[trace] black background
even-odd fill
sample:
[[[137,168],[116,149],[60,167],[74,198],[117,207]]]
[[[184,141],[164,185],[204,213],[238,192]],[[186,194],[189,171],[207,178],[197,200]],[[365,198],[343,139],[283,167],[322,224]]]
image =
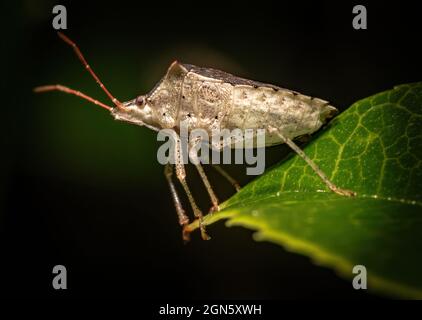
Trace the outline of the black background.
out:
[[[226,228],[222,222],[209,227],[212,241],[201,241],[196,233],[188,245],[183,244],[175,213],[161,167],[157,162],[155,135],[147,130],[112,121],[105,112],[64,94],[35,95],[30,91],[34,86],[49,83],[68,84],[106,102],[104,96],[85,72],[69,48],[58,39],[51,27],[53,1],[25,1],[8,3],[2,10],[3,100],[3,169],[1,232],[1,293],[9,297],[129,297],[144,296],[160,300],[246,298],[268,299],[287,298],[375,298],[379,296],[353,290],[350,281],[339,278],[332,270],[316,266],[306,257],[291,253],[273,244],[253,242],[251,231],[240,228]],[[210,1],[160,3],[137,1],[90,2],[62,1],[68,12],[68,35],[78,43],[93,67],[116,96],[125,101],[151,89],[173,59],[204,66],[214,67],[245,77],[270,83],[330,100],[342,110],[359,99],[399,84],[421,80],[420,43],[420,14],[415,1],[385,2],[360,2],[244,1],[239,3]],[[51,285],[53,265],[64,264],[68,271],[68,291],[54,291]],[[365,4],[368,10],[368,30],[354,30],[352,9],[355,4]],[[206,195],[193,170],[190,182],[204,212],[208,207]],[[221,199],[227,198],[233,192],[225,182],[210,172]],[[63,130],[60,113],[79,115],[79,122],[70,121]],[[279,148],[269,154],[269,163],[280,160],[286,148]],[[244,184],[247,180],[242,168],[229,168]],[[71,150],[68,141],[76,141]]]

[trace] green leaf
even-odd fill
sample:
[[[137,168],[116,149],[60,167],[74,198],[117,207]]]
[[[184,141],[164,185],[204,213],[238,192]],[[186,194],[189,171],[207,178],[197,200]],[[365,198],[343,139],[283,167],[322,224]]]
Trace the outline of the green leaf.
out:
[[[365,265],[368,273],[368,287],[381,293],[410,298],[422,298],[422,82],[398,86],[389,91],[383,92],[357,102],[331,122],[304,150],[338,186],[356,191],[358,195],[354,198],[344,197],[331,193],[299,156],[291,156],[249,184],[222,205],[222,211],[205,217],[205,224],[209,224],[228,217],[227,226],[242,226],[255,230],[254,239],[274,242],[291,251],[307,255],[317,264],[334,268],[339,274],[348,278],[354,277],[352,270],[354,265]],[[194,230],[199,225],[195,221],[190,227]]]

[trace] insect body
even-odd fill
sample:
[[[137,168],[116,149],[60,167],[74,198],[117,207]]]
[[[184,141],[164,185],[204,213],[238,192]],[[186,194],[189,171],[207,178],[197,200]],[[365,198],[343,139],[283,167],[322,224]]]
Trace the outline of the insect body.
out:
[[[202,68],[187,64],[182,64],[174,61],[163,78],[149,94],[137,98],[131,101],[124,103],[125,109],[114,108],[111,113],[117,119],[142,125],[146,124],[157,129],[165,128],[176,129],[182,121],[186,121],[191,129],[199,128],[204,129],[211,134],[213,129],[218,128],[231,130],[237,128],[242,130],[272,127],[279,129],[289,139],[315,132],[338,111],[326,101],[306,96],[293,91],[270,85],[237,77],[219,70],[207,68]],[[266,139],[266,146],[276,145],[284,142],[276,133],[267,132]]]
[[[76,44],[59,32],[60,37],[73,48],[85,67],[111,100],[116,107],[111,107],[75,90],[59,85],[51,85],[34,88],[36,92],[57,90],[76,95],[110,111],[115,119],[125,121],[155,130],[165,129],[174,129],[175,139],[180,142],[179,131],[181,122],[186,121],[191,130],[201,128],[212,134],[213,129],[265,129],[265,145],[268,146],[286,143],[311,166],[314,171],[331,190],[341,195],[352,196],[354,192],[340,188],[333,184],[311,159],[292,141],[296,137],[315,132],[336,113],[337,109],[324,100],[309,97],[296,92],[272,85],[240,78],[218,70],[173,62],[165,75],[150,93],[122,103],[112,96],[89,66]],[[202,223],[202,213],[196,203],[186,182],[186,174],[181,156],[180,143],[176,143],[176,175],[188,198],[196,218],[198,217],[203,240],[209,238]],[[188,224],[189,220],[183,208],[172,179],[173,166],[168,164],[164,170],[169,185],[180,223],[183,227],[183,236],[186,241],[189,236]],[[212,210],[218,210],[218,200],[200,163],[195,165],[204,183],[213,204]],[[238,184],[220,167],[215,168],[239,190]]]

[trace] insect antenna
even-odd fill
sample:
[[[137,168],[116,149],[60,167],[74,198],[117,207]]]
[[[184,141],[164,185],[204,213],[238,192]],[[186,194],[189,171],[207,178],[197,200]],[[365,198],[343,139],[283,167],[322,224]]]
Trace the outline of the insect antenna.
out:
[[[82,53],[76,44],[76,43],[69,39],[67,36],[60,32],[58,32],[58,36],[66,43],[71,46],[87,71],[88,71],[95,80],[100,87],[106,94],[108,96],[115,106],[121,109],[125,109],[121,102],[112,95],[104,85],[99,78],[95,73],[87,62]],[[56,91],[54,90],[60,91],[78,96],[108,110],[112,110],[112,107],[98,101],[79,91],[60,85],[47,85],[34,88],[34,92],[40,93],[38,92]]]
[[[110,111],[113,109],[113,108],[81,92],[58,84],[56,85],[50,85],[40,86],[33,89],[34,92],[38,93],[52,91],[61,91],[66,93],[75,95],[92,103]]]

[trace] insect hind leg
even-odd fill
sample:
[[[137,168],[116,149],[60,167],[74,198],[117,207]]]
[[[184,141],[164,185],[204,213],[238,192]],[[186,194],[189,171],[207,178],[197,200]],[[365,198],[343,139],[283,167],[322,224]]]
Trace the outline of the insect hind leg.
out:
[[[268,130],[271,133],[276,133],[282,140],[285,143],[305,161],[313,170],[320,178],[329,189],[335,193],[344,196],[350,196],[348,197],[356,196],[356,192],[349,190],[340,188],[331,181],[329,179],[323,171],[318,167],[316,163],[305,154],[302,149],[295,144],[292,140],[282,134],[280,130],[273,127],[269,127]]]
[[[235,179],[225,170],[220,166],[220,165],[216,164],[211,166],[222,176],[235,188],[236,192],[239,192],[241,188],[239,183],[238,183],[236,179]]]

